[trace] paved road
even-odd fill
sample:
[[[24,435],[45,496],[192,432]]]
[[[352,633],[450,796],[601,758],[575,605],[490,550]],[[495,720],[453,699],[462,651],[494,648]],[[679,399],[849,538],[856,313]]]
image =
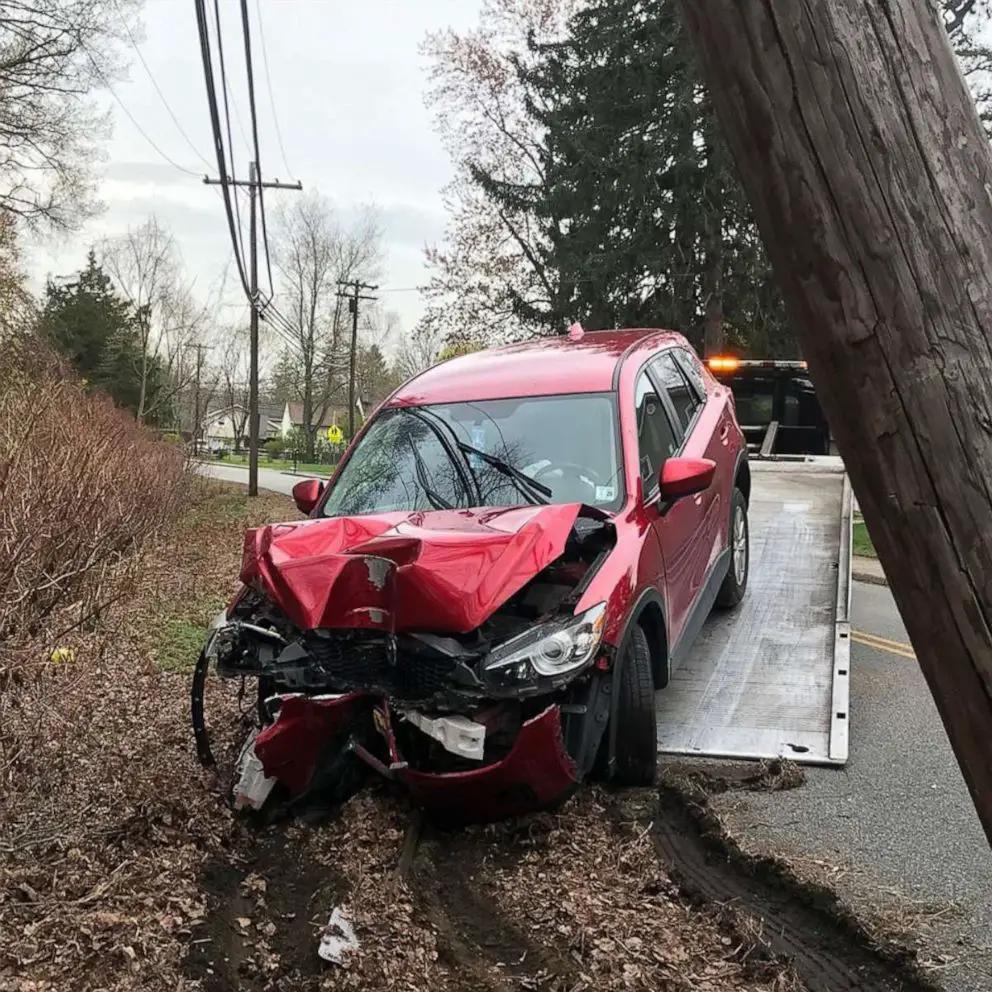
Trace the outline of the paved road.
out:
[[[259,487],[283,494],[291,495],[293,485],[300,481],[301,476],[296,476],[272,469],[259,468]],[[248,480],[248,471],[247,467],[214,463],[199,463],[198,470],[209,476],[231,482],[247,484]]]
[[[888,588],[857,583],[853,597],[853,621],[859,633],[852,648],[851,755],[845,770],[808,769],[806,786],[786,793],[719,796],[717,803],[735,831],[746,834],[767,848],[849,869],[836,880],[841,894],[857,906],[899,916],[922,936],[922,954],[945,965],[938,978],[949,992],[986,992],[992,988],[992,856],[931,697],[907,643],[908,638]]]

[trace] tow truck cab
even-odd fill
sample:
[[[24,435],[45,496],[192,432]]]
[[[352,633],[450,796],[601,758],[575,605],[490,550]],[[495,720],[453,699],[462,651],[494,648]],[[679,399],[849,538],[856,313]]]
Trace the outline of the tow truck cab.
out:
[[[738,421],[747,441],[749,453],[753,456],[792,456],[805,455],[822,456],[834,454],[829,428],[804,361],[749,360],[728,356],[715,356],[706,360],[713,376],[733,391]]]

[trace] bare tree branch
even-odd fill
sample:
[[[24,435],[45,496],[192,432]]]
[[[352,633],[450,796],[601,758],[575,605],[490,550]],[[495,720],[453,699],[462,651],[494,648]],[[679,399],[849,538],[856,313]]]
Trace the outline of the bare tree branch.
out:
[[[136,15],[141,0],[0,0],[0,206],[33,228],[75,229],[98,209],[94,171],[102,152],[102,142],[109,134],[110,116],[93,102],[91,96],[121,76],[122,64],[119,47],[128,24]]]
[[[352,227],[343,227],[328,200],[316,192],[289,202],[277,216],[273,228],[273,262],[278,275],[277,296],[291,326],[282,328],[281,338],[289,348],[288,360],[292,369],[292,390],[302,406],[303,429],[307,440],[308,456],[312,456],[317,430],[342,387],[347,364],[345,352],[350,336],[344,330],[348,317],[337,294],[340,280],[362,279],[368,281],[376,278],[382,263],[382,237],[376,209],[365,207]]]

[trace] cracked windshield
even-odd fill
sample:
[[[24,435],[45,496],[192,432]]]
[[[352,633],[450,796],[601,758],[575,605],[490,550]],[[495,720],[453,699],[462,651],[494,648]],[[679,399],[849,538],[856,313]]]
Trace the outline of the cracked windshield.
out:
[[[608,393],[495,400],[402,408],[384,412],[373,423],[342,470],[322,511],[325,517],[383,512],[516,505],[524,503],[584,503],[610,510],[618,507],[621,494],[614,401]]]

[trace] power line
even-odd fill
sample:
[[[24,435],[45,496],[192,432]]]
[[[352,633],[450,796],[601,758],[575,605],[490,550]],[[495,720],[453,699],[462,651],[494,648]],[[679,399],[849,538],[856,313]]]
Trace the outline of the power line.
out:
[[[258,491],[259,411],[259,323],[264,304],[258,285],[258,224],[260,220],[270,289],[269,301],[274,290],[264,205],[264,189],[303,189],[299,182],[291,184],[262,180],[257,110],[255,96],[249,16],[247,0],[240,3],[254,158],[250,163],[247,182],[228,174],[225,165],[224,135],[221,127],[212,67],[205,0],[195,0],[212,126],[218,159],[219,178],[204,177],[207,185],[219,185],[223,190],[229,225],[240,276],[250,304],[249,437],[249,496],[256,496]],[[249,275],[245,275],[243,241],[239,254],[240,212],[235,220],[231,205],[231,189],[236,197],[239,187],[247,188],[249,198]],[[228,142],[233,163],[234,150],[231,135],[228,86],[223,54],[222,32],[218,0],[214,0]],[[275,326],[285,341],[290,333],[276,322]]]
[[[118,0],[113,0],[114,6],[121,20],[131,44],[135,51],[164,107],[181,135],[194,153],[206,166],[210,167],[210,163],[200,152],[191,140],[173,111],[169,103],[157,82],[128,24],[125,16],[120,7]]]
[[[234,256],[242,286],[248,298],[254,305],[243,258],[243,250],[239,249],[239,243],[228,183],[230,178],[228,173],[215,86],[206,11],[205,0],[194,0],[210,119],[222,194]]]
[[[300,346],[299,337],[299,329],[292,324],[276,307],[270,298],[260,307],[260,316],[284,342],[298,350]]]
[[[292,176],[293,172],[290,168],[286,155],[275,105],[267,55],[260,0],[256,0],[256,8],[260,41],[261,45],[264,71],[270,106],[281,156],[288,175]]]
[[[260,147],[258,133],[258,122],[255,97],[249,18],[247,0],[241,0],[241,11],[249,102],[253,143],[256,168],[261,177]],[[263,248],[264,248],[270,297],[274,292],[274,288],[264,202],[264,184],[259,183],[258,190],[259,217],[261,223]]]
[[[204,178],[205,184],[236,188],[247,187],[249,194],[249,246],[250,250],[249,283],[246,289],[251,306],[250,315],[250,348],[249,399],[250,416],[249,433],[249,469],[248,490],[251,497],[258,496],[258,461],[260,430],[259,409],[259,321],[263,303],[258,287],[257,215],[256,202],[260,200],[261,192],[264,188],[301,190],[301,184],[288,184],[275,181],[263,181],[258,172],[256,163],[252,160],[249,164],[249,177],[247,181],[223,177],[218,179]]]
[[[179,171],[195,178],[200,178],[199,174],[180,165],[161,149],[157,143],[151,138],[134,117],[114,89],[111,83],[87,48],[83,45],[82,47],[94,70],[101,80],[106,88],[136,129],[154,150],[170,165]]]
[[[234,149],[231,128],[231,119],[229,103],[230,96],[229,87],[227,80],[222,35],[219,0],[214,0],[214,6],[218,54],[226,127],[228,147],[233,173]],[[242,258],[245,252],[240,210],[237,198],[237,187],[234,187],[234,207],[237,229]]]

